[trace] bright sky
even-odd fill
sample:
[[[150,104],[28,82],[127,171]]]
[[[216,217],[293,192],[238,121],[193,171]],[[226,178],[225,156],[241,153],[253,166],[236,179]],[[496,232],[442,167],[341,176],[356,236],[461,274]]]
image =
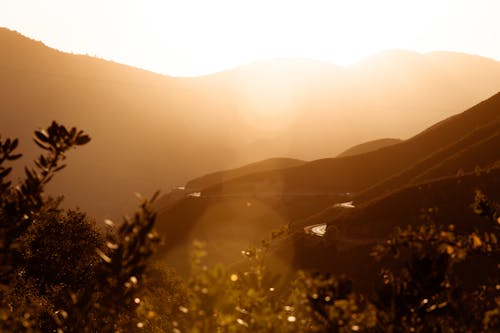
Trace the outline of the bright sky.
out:
[[[205,74],[268,58],[308,58],[348,65],[372,54],[388,49],[401,48],[424,52],[435,50],[449,50],[481,55],[500,60],[500,0],[347,0],[343,1],[325,0],[176,0],[0,0],[0,26],[9,28],[63,51],[86,54],[175,76],[189,76]]]

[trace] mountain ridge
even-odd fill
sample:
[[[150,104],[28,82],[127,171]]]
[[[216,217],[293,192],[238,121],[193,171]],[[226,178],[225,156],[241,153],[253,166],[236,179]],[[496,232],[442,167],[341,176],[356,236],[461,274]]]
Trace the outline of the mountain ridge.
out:
[[[454,87],[445,72],[432,71],[444,78],[432,89],[425,88],[430,81],[422,80],[414,83],[423,89],[396,89],[385,81],[386,77],[349,74],[330,75],[327,70],[306,71],[302,68],[287,65],[275,76],[264,67],[263,75],[246,76],[234,70],[226,75],[215,75],[199,78],[172,78],[104,60],[56,51],[4,28],[0,33],[0,109],[2,118],[0,130],[4,136],[18,137],[25,156],[21,163],[39,154],[31,143],[32,130],[48,125],[53,120],[85,129],[94,140],[71,159],[70,166],[55,179],[49,190],[53,193],[66,193],[66,206],[78,205],[99,219],[124,214],[134,205],[133,192],[151,193],[159,188],[163,190],[178,186],[197,176],[215,170],[227,169],[275,156],[286,156],[306,160],[335,155],[347,147],[373,137],[395,136],[404,138],[412,135],[416,129],[465,105],[470,105],[500,85],[500,63],[494,62],[489,71],[498,81],[493,82],[490,77],[473,76],[475,64],[464,72],[475,88],[464,94],[462,85]],[[434,108],[427,101],[439,92],[443,94]],[[391,119],[391,125],[382,119]],[[458,72],[465,71],[461,65]]]

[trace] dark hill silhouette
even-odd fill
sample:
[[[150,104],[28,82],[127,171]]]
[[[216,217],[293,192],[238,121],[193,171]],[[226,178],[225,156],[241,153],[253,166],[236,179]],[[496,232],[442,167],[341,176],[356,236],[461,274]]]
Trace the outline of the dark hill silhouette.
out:
[[[476,189],[481,190],[496,202],[500,199],[500,167],[490,167],[479,173],[469,173],[462,176],[452,176],[413,185],[402,188],[361,205],[356,209],[345,211],[339,218],[332,221],[332,225],[337,226],[342,232],[352,236],[370,238],[376,238],[385,236],[397,226],[405,226],[401,223],[412,224],[422,223],[422,213],[429,214],[435,220],[455,224],[457,228],[466,229],[471,232],[476,228],[480,227],[480,223],[471,223],[480,219],[472,215],[471,205],[474,199],[474,193]]]
[[[214,263],[219,262],[232,263],[241,259],[241,251],[247,248],[252,244],[260,244],[261,240],[268,239],[272,231],[288,224],[291,220],[304,218],[309,214],[322,209],[338,198],[330,196],[303,196],[282,198],[249,196],[214,197],[190,197],[179,200],[169,206],[158,214],[156,229],[162,237],[164,245],[157,254],[157,258],[164,260],[174,267],[180,272],[184,273],[188,271],[190,266],[189,254],[194,240],[207,241],[206,247],[209,254],[208,260]]]
[[[464,137],[450,145],[446,146],[430,155],[408,168],[362,191],[355,196],[356,201],[366,201],[403,186],[407,184],[412,184],[450,175],[462,173],[493,164],[499,157],[498,153],[500,138],[500,121],[497,119],[464,135]]]
[[[190,190],[200,190],[213,185],[250,174],[258,172],[274,170],[287,168],[304,164],[305,161],[289,158],[273,158],[249,164],[238,168],[211,173],[189,181],[185,187]]]
[[[71,164],[54,182],[51,189],[54,193],[64,193],[70,206],[79,205],[96,217],[122,213],[133,204],[133,192],[152,193],[156,188],[167,189],[182,184],[198,175],[230,168],[274,156],[289,156],[301,159],[313,159],[326,156],[334,156],[347,147],[375,136],[409,137],[421,128],[489,96],[500,87],[500,62],[474,56],[451,54],[414,54],[412,62],[392,60],[385,65],[361,64],[348,68],[307,60],[267,61],[198,78],[173,78],[86,56],[62,53],[6,29],[0,29],[0,132],[5,136],[20,136],[21,150],[27,154],[22,163],[38,153],[31,143],[31,131],[55,120],[85,129],[93,138],[92,143],[73,158]],[[400,54],[395,57],[405,59],[408,55]]]
[[[343,157],[361,154],[376,150],[398,143],[399,143],[403,140],[400,139],[388,138],[379,139],[370,141],[356,145],[346,150],[336,157]]]
[[[455,144],[468,134],[484,126],[497,122],[500,118],[500,92],[492,97],[480,103],[466,111],[451,117],[434,125],[417,135],[400,143],[367,153],[353,156],[316,160],[296,167],[253,174],[226,182],[209,188],[202,192],[207,195],[218,193],[251,193],[266,187],[268,191],[283,192],[359,192],[410,167],[447,146]],[[493,135],[488,131],[484,131],[484,135]]]
[[[295,268],[345,273],[354,279],[355,283],[362,288],[371,288],[370,281],[365,277],[377,274],[376,265],[369,255],[373,246],[388,237],[395,227],[416,226],[426,223],[430,219],[439,224],[452,225],[458,230],[471,232],[475,230],[483,231],[488,230],[489,224],[473,213],[471,205],[474,200],[474,191],[479,189],[494,201],[500,201],[500,167],[497,165],[481,172],[448,177],[399,189],[353,209],[344,211],[328,222],[327,233],[323,238],[304,234],[301,228],[296,228],[284,242],[289,250],[291,243],[295,244],[291,252],[295,254],[294,260]],[[286,252],[277,254],[289,258]]]

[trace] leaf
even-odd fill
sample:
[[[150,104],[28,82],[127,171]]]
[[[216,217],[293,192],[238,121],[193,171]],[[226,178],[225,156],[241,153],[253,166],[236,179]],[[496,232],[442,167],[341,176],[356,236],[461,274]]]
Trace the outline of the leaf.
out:
[[[10,151],[12,151],[16,149],[18,145],[19,141],[17,138],[15,139],[14,140],[10,146]]]
[[[156,201],[156,200],[158,197],[160,193],[160,191],[156,191],[153,195],[151,199],[150,198],[150,202],[152,202]]]
[[[35,138],[34,137],[34,142],[41,148],[45,150],[49,150],[50,148],[50,146]]]
[[[472,245],[474,249],[478,248],[482,246],[482,242],[480,238],[475,234],[472,234],[472,240],[473,244]]]
[[[34,177],[32,171],[26,167],[25,168],[25,173],[28,179],[33,179]]]
[[[11,140],[9,139],[7,139],[4,144],[3,147],[5,151],[9,151],[10,146],[11,142]]]
[[[39,160],[35,160],[34,163],[39,169],[45,169],[44,166],[43,168]]]
[[[10,168],[8,168],[1,170],[0,171],[0,178],[4,178],[5,177],[11,172],[12,168],[8,167]]]
[[[49,182],[50,182],[50,181],[53,177],[54,175],[53,174],[49,176],[44,182],[45,184]]]
[[[67,166],[68,165],[64,164],[60,166],[55,169],[54,168],[54,172],[57,172],[61,170]]]
[[[11,161],[19,159],[21,156],[22,158],[22,154],[13,154],[15,155],[10,155],[6,158]]]
[[[107,263],[111,263],[112,261],[112,259],[108,256],[101,250],[98,248],[95,249],[95,250],[98,255]]]
[[[493,244],[497,244],[498,240],[497,242],[497,238],[494,233],[491,233],[490,236],[492,245]],[[500,217],[499,220],[500,222]]]
[[[104,222],[108,227],[114,227],[114,223],[113,221],[109,219],[105,219]]]
[[[75,141],[77,145],[83,145],[88,143],[89,141],[90,143],[90,137],[87,135],[81,135],[76,138],[76,141]]]
[[[58,131],[58,126],[56,122],[54,120],[47,130],[48,135],[47,136],[48,138],[56,136]]]
[[[35,131],[35,137],[42,142],[49,143],[50,141],[49,134],[44,130],[39,130]]]
[[[62,136],[67,136],[65,137],[69,136],[69,132],[68,131],[65,127],[66,126],[60,125],[59,128],[60,132],[64,135]]]

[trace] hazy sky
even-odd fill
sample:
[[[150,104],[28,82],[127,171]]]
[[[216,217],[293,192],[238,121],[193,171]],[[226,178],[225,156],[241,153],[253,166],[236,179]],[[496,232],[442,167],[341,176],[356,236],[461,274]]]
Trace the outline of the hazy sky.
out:
[[[365,0],[348,0],[342,1],[324,0],[284,1],[272,0],[156,0],[0,0],[0,25],[41,41],[48,45],[65,51],[92,55],[171,75],[200,75],[263,59],[280,57],[309,58],[348,65],[369,55],[387,49],[402,48],[425,52],[433,50],[447,50],[465,52],[500,59],[500,0]]]

